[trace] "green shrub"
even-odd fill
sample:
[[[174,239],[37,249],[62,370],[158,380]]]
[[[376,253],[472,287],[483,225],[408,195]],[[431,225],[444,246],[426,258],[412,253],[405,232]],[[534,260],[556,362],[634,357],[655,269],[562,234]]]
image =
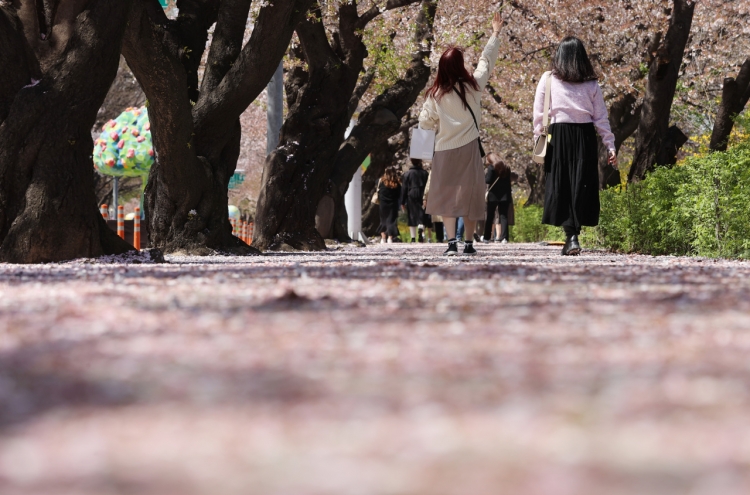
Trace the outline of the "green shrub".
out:
[[[693,157],[672,168],[658,168],[640,183],[607,190],[601,193],[602,211],[599,225],[590,236],[590,241],[598,246],[616,251],[655,254],[695,255],[711,257],[750,257],[750,143],[746,142],[725,152]]]
[[[515,226],[510,227],[510,240],[513,242],[538,242],[548,240],[564,240],[564,234],[562,228],[541,224],[543,208],[535,205],[531,205],[525,206],[516,204],[515,208]]]

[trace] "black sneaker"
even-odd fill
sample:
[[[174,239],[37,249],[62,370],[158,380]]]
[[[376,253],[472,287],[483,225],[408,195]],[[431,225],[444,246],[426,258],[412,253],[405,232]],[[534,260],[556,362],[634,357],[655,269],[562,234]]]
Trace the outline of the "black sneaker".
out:
[[[416,242],[415,238],[411,238],[411,241],[409,242],[414,243]]]
[[[423,233],[424,233],[424,229],[420,228],[418,230],[418,242],[420,243],[424,243],[425,241],[425,239]]]
[[[457,240],[455,238],[453,239],[448,240],[448,247],[446,251],[445,250],[444,255],[449,256],[454,256],[458,254]]]
[[[473,246],[473,242],[469,241],[466,241],[463,253],[465,255],[476,255],[477,253]]]

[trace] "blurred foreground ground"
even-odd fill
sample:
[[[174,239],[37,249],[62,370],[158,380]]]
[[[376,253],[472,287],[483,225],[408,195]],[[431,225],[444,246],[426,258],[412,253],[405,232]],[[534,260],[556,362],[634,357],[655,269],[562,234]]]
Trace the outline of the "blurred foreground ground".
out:
[[[169,264],[113,264],[85,261],[39,266],[0,265],[0,492],[4,495],[240,495],[633,495],[745,495],[750,488],[750,263],[589,253],[577,258],[561,258],[558,249],[532,245],[478,246],[480,257],[447,260],[439,256],[444,245],[396,245],[343,249],[315,255],[280,254],[254,258],[171,258]]]

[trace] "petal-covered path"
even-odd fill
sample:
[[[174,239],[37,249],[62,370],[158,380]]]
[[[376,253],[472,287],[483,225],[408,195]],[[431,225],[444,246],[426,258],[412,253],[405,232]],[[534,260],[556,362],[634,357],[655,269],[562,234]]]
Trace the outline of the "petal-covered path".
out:
[[[557,248],[534,245],[479,246],[479,257],[446,259],[439,255],[444,245],[395,245],[343,248],[313,255],[283,253],[254,258],[168,258],[169,264],[125,264],[98,260],[36,266],[0,265],[0,493],[7,495],[256,495],[716,495],[750,494],[750,263],[665,257],[628,256],[589,252],[577,258],[562,258]]]

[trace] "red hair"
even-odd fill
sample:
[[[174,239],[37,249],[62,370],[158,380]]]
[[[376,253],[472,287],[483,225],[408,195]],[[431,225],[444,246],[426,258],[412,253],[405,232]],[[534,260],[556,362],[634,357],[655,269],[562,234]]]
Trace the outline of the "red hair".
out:
[[[457,47],[452,47],[445,51],[440,59],[437,75],[434,83],[431,88],[427,91],[426,95],[433,98],[438,101],[446,94],[457,89],[458,94],[466,109],[468,106],[466,95],[466,87],[467,85],[476,91],[480,90],[479,86],[472,74],[467,71],[464,62],[464,54],[462,49]]]

